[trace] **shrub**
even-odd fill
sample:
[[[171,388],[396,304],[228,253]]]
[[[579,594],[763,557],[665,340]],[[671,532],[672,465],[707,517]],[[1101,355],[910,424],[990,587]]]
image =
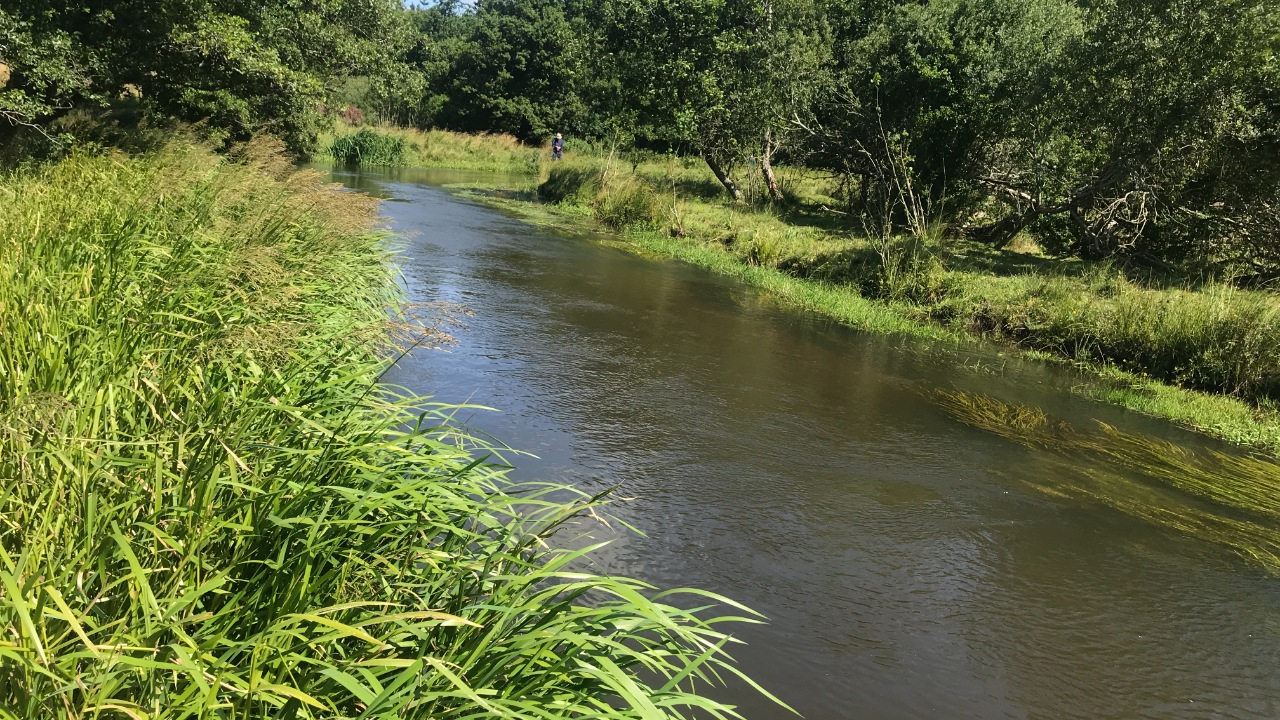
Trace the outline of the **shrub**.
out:
[[[358,126],[363,124],[365,117],[364,112],[357,106],[353,104],[349,104],[338,113],[338,117],[346,124],[350,126]]]
[[[547,179],[538,186],[538,195],[544,201],[557,204],[586,204],[591,202],[601,187],[602,171],[598,166],[565,162],[557,162],[549,171]]]
[[[634,226],[652,226],[663,218],[661,204],[653,188],[637,175],[610,173],[603,165],[581,162],[575,163],[559,162],[548,171],[547,178],[538,188],[539,197],[545,201],[558,204],[584,205],[590,207],[594,216],[605,225],[617,229]]]
[[[891,236],[871,240],[875,258],[872,272],[864,276],[862,286],[864,294],[885,299],[927,304],[940,302],[949,291],[945,268],[923,240],[910,236]]]

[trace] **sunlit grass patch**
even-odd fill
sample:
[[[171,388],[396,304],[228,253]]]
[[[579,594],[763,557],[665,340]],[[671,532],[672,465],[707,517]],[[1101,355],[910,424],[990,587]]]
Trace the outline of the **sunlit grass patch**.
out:
[[[688,717],[696,712],[732,718],[733,710],[696,692],[735,671],[726,652],[735,622],[761,619],[733,602],[694,590],[662,592],[632,580],[582,572],[587,550],[558,550],[556,538],[602,500],[556,485],[513,485],[491,447],[449,425],[450,409],[376,383],[408,333],[429,344],[441,337],[401,302],[385,240],[371,231],[376,208],[369,198],[328,185],[314,172],[297,172],[276,146],[258,141],[222,158],[198,144],[178,141],[146,157],[85,155],[5,178],[0,189],[0,542],[0,718],[25,718]]]
[[[441,130],[421,130],[383,126],[353,128],[336,122],[334,128],[320,138],[321,153],[315,159],[345,162],[343,154],[335,154],[334,147],[340,148],[351,141],[346,139],[365,134],[385,138],[384,143],[395,144],[401,148],[398,162],[385,164],[401,164],[414,167],[494,171],[514,173],[536,173],[548,150],[522,145],[513,136],[497,134],[470,134]]]

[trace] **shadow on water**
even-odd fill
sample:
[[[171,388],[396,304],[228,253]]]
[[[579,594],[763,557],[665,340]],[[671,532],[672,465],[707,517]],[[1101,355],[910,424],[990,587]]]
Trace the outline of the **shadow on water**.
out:
[[[1075,378],[1063,369],[1011,361],[992,352],[857,334],[817,317],[788,310],[738,283],[674,262],[646,260],[581,237],[558,236],[449,195],[437,184],[484,181],[473,174],[416,170],[396,175],[337,175],[339,181],[394,201],[383,205],[390,226],[406,234],[404,278],[414,301],[461,303],[474,311],[448,352],[417,353],[393,370],[388,380],[447,402],[474,402],[502,410],[462,415],[462,420],[538,457],[518,457],[517,477],[573,482],[587,491],[619,486],[614,513],[648,537],[595,525],[593,537],[614,540],[595,560],[601,570],[638,576],[660,586],[698,586],[731,596],[768,615],[771,624],[741,628],[748,645],[736,652],[745,669],[808,718],[1275,718],[1280,710],[1280,583],[1224,546],[1139,518],[1094,499],[1035,490],[1074,481],[1085,462],[1074,454],[1025,444],[959,421],[934,400],[936,390],[961,391],[1040,409],[1081,429],[1096,421],[1198,450],[1219,447],[1193,434],[1068,392]],[[777,717],[779,711],[740,687],[727,691],[749,718]],[[1110,472],[1135,479],[1134,469],[1106,460]]]

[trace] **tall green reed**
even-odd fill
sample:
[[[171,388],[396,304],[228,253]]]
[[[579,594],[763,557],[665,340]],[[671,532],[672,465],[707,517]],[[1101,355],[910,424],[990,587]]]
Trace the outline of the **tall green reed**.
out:
[[[367,129],[362,129],[353,134],[340,136],[334,139],[328,148],[328,152],[336,162],[351,165],[365,165],[396,166],[404,164],[405,144],[401,138]]]
[[[698,688],[738,674],[729,657],[730,623],[759,617],[729,601],[695,590],[660,592],[632,579],[595,576],[579,569],[590,550],[557,550],[553,538],[601,500],[553,485],[514,486],[488,457],[492,450],[448,425],[449,409],[375,385],[389,358],[387,308],[400,306],[370,200],[323,185],[315,173],[296,172],[274,148],[259,142],[224,160],[198,145],[178,141],[144,158],[78,156],[0,183],[0,533],[0,718],[514,718],[735,716],[731,707],[699,695]]]

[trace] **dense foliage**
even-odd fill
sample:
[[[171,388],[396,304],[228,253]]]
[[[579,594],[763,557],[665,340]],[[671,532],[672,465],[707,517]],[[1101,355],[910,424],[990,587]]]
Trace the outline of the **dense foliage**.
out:
[[[209,0],[110,0],[83,5],[43,0],[17,0],[0,6],[0,61],[6,69],[0,76],[0,120],[0,142],[13,138],[21,130],[54,120],[77,106],[103,106],[122,97],[136,98],[157,117],[207,122],[242,138],[263,127],[284,138],[294,150],[307,149],[315,140],[327,85],[352,74],[389,72],[407,38],[407,25],[399,4],[391,0],[324,0],[253,2],[213,2]]]
[[[1259,282],[1280,278],[1280,9],[1275,0],[1174,0],[943,0],[928,3],[880,0],[483,0],[465,7],[449,2],[409,12],[420,37],[404,57],[416,92],[397,94],[380,85],[360,99],[386,116],[428,127],[504,132],[539,141],[551,132],[700,156],[735,199],[750,168],[778,199],[770,161],[775,155],[837,174],[850,212],[867,225],[912,228],[941,223],[998,247],[1030,229],[1051,252],[1094,258],[1119,256],[1161,267],[1196,268]]]
[[[206,121],[239,135],[265,125],[300,150],[313,150],[321,110],[353,102],[379,119],[417,127],[506,134],[537,143],[559,130],[572,138],[686,153],[703,159],[731,197],[739,198],[743,182],[761,182],[775,200],[783,199],[770,162],[774,156],[837,174],[850,213],[865,227],[912,229],[939,223],[999,247],[1028,229],[1052,252],[1095,258],[1119,256],[1161,267],[1194,268],[1261,282],[1280,278],[1280,12],[1278,0],[986,0],[476,0],[449,0],[406,8],[390,0],[314,0],[260,4],[116,0],[83,8],[40,0],[21,0],[0,11],[0,119],[0,133],[56,118],[77,104],[110,102],[125,92],[162,116]]]

